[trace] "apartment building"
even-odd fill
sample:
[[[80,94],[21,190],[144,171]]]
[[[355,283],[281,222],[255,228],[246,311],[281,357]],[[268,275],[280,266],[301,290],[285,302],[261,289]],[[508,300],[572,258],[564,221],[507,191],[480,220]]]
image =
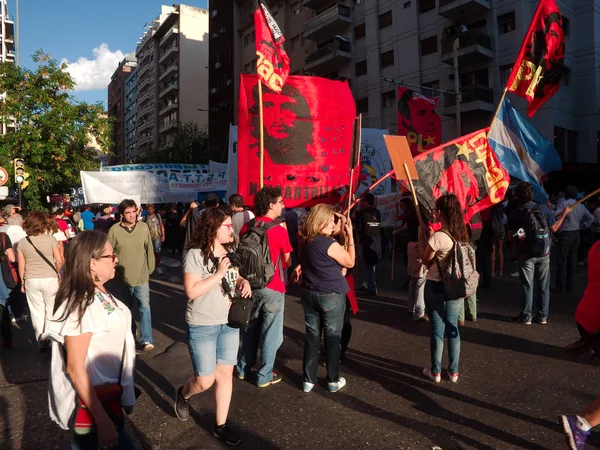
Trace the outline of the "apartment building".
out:
[[[208,127],[208,116],[205,112],[208,108],[208,10],[185,5],[163,6],[160,13],[151,23],[146,24],[144,33],[137,44],[136,55],[138,59],[135,126],[135,143],[126,159],[132,162],[151,151],[168,148],[173,142],[178,123],[183,122],[197,122],[202,129]]]
[[[134,54],[128,54],[120,63],[118,67],[111,77],[111,81],[108,87],[108,115],[113,121],[113,131],[111,151],[112,153],[111,162],[115,164],[123,164],[125,161],[125,141],[126,91],[126,80],[135,69],[137,62]]]
[[[508,0],[275,0],[269,3],[272,13],[283,31],[294,74],[314,75],[349,80],[364,126],[397,131],[397,85],[383,78],[422,87],[421,93],[439,98],[437,110],[442,117],[443,139],[447,141],[457,136],[457,96],[441,93],[455,91],[453,41],[459,39],[457,56],[460,97],[460,132],[464,134],[489,125],[539,0],[508,1]],[[532,121],[544,136],[553,143],[565,162],[600,163],[600,89],[597,26],[600,21],[600,0],[556,0],[564,17],[566,37],[566,70],[560,92],[538,112]],[[237,102],[237,74],[255,72],[255,52],[252,17],[254,1],[236,0],[235,5],[234,79]],[[526,106],[523,101],[509,94],[515,106],[524,112]],[[234,109],[230,122],[236,123],[238,112]]]
[[[124,120],[125,144],[125,162],[129,162],[137,153],[136,151],[137,139],[136,131],[137,113],[137,67],[135,67],[127,77],[125,80],[125,115]]]
[[[15,29],[14,22],[11,16],[8,15],[7,4],[6,0],[0,0],[0,62],[15,62],[16,55],[15,38]],[[14,131],[15,124],[12,120],[8,122],[0,125],[0,135],[3,135],[12,131]],[[5,94],[0,94],[0,101],[3,99]]]

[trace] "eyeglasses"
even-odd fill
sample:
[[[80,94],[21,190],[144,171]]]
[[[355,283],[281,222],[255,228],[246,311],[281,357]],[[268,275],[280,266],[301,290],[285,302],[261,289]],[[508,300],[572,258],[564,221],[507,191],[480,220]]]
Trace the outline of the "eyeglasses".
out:
[[[101,256],[98,258],[97,259],[111,258],[112,260],[112,262],[114,262],[117,256],[114,252],[110,255],[105,255]]]
[[[233,227],[233,225],[231,224],[223,224],[220,226],[224,227],[228,227],[226,228],[232,229]]]

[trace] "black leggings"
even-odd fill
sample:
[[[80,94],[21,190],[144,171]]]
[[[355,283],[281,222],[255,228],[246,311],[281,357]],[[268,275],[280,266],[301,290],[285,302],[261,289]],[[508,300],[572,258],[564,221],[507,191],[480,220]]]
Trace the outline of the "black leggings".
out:
[[[8,307],[0,305],[0,335],[4,344],[12,345],[12,335],[10,313],[9,315]]]
[[[351,338],[352,332],[351,316],[352,314],[351,310],[350,303],[346,296],[346,308],[344,316],[344,324],[342,329],[341,342],[341,355],[344,356],[347,349]]]

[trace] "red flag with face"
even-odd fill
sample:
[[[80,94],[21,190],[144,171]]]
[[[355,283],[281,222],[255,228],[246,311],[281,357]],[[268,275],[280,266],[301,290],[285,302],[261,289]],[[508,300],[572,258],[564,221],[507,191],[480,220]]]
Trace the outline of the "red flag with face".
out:
[[[441,196],[447,194],[455,194],[460,203],[467,223],[474,214],[503,200],[510,181],[509,175],[499,162],[496,155],[492,150],[487,141],[487,130],[483,129],[462,137],[422,154],[415,158],[415,164],[420,178],[414,181],[415,190],[420,202],[427,210],[432,211],[436,200]]]
[[[417,156],[423,152],[442,144],[442,135],[441,118],[435,111],[437,104],[437,99],[427,97],[404,87],[399,87],[398,92],[398,136],[406,136],[410,146],[412,155]]]
[[[529,100],[528,114],[531,118],[538,109],[558,91],[565,69],[564,65],[565,43],[562,16],[554,0],[541,0],[535,13],[506,86],[509,91]]]
[[[267,88],[263,90],[264,174],[264,185],[281,187],[286,207],[304,207],[320,203],[337,204],[346,192],[350,177],[350,162],[353,145],[353,126],[355,118],[355,104],[348,83],[315,77],[290,76],[279,94]],[[239,137],[238,148],[238,161],[239,193],[243,196],[252,198],[259,188],[259,130],[258,75],[241,75],[238,108]]]
[[[279,27],[264,2],[259,0],[257,9],[255,10],[254,17],[256,37],[257,73],[261,78],[265,86],[276,92],[280,92],[289,75],[290,69],[290,60],[283,47],[285,40],[283,35]]]

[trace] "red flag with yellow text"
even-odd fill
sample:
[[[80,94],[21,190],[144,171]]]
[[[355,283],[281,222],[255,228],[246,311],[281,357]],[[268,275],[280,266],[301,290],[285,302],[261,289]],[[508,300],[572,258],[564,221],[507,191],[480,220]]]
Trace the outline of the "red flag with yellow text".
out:
[[[264,175],[264,186],[281,186],[285,203],[288,208],[310,206],[320,203],[337,204],[348,190],[356,110],[353,96],[347,83],[316,77],[290,76],[279,94],[268,88],[263,89]],[[238,191],[249,203],[259,188],[260,168],[258,86],[258,75],[241,75],[238,108]]]
[[[528,114],[531,118],[538,109],[558,91],[565,69],[564,63],[565,47],[564,33],[562,16],[554,0],[541,0],[535,13],[506,86],[507,90],[529,100]]]
[[[465,222],[468,222],[473,215],[503,200],[510,183],[509,175],[499,162],[495,153],[488,144],[487,137],[487,129],[483,129],[457,139],[420,155],[414,158],[419,179],[413,181],[419,201],[429,211],[433,211],[436,199],[445,194],[455,194],[458,198],[465,216]]]
[[[266,5],[262,0],[258,0],[257,8],[254,13],[254,18],[256,37],[257,71],[264,85],[276,92],[281,92],[283,85],[285,84],[290,72],[290,60],[283,47],[285,40],[281,31]]]
[[[398,87],[398,136],[406,136],[413,156],[416,156],[428,150],[436,147],[442,144],[442,133],[441,118],[435,111],[438,100],[424,96],[405,87]]]

